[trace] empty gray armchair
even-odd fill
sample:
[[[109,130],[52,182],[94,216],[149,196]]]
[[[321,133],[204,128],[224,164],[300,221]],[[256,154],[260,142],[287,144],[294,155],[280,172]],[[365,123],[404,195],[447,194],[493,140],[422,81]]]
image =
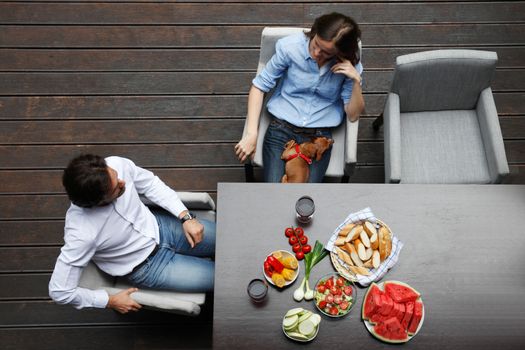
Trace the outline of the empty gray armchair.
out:
[[[497,61],[497,53],[475,50],[438,50],[417,53],[397,57],[393,81],[383,113],[384,119],[385,183],[499,183],[509,171],[498,117],[490,85]]]
[[[137,302],[147,308],[186,315],[195,316],[199,315],[201,311],[201,307],[205,302],[205,293],[188,293],[141,288],[130,296]],[[111,276],[98,269],[94,263],[90,262],[84,269],[79,284],[82,287],[90,289],[103,289],[111,295],[133,287],[126,279]],[[179,197],[186,206],[201,219],[206,219],[211,221],[215,221],[215,203],[208,193],[178,192]],[[152,205],[149,201],[142,199],[145,204]]]

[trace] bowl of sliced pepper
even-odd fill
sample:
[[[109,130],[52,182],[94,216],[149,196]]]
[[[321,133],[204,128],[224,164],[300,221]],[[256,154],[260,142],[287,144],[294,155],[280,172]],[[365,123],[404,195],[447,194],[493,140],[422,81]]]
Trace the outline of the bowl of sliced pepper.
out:
[[[299,266],[298,261],[292,253],[285,250],[278,250],[270,253],[266,258],[263,265],[263,273],[267,281],[271,284],[279,288],[285,287],[293,283],[297,279],[299,272]]]

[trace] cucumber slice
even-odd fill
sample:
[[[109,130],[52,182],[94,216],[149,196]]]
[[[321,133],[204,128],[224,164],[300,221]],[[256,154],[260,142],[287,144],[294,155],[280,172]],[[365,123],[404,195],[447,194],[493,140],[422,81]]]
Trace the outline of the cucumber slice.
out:
[[[314,322],[314,326],[316,326],[317,327],[321,321],[321,316],[317,314],[313,314],[309,319],[313,324]]]
[[[295,315],[296,315],[304,311],[304,309],[302,308],[293,308],[295,309],[290,309],[285,315],[285,317],[289,317]]]
[[[312,337],[315,333],[316,327],[312,321],[309,319],[299,323],[298,329],[299,333],[300,333],[307,337],[308,339]]]
[[[305,313],[300,316],[299,319],[299,323],[303,322],[304,321],[311,317],[313,314],[313,313],[309,311],[305,311]]]
[[[286,317],[284,318],[283,323],[283,327],[286,329],[290,329],[296,326],[299,318],[298,315],[292,315],[294,316]]]
[[[308,340],[309,338],[304,335],[300,333],[294,332],[290,332],[286,333],[292,338],[300,340]]]

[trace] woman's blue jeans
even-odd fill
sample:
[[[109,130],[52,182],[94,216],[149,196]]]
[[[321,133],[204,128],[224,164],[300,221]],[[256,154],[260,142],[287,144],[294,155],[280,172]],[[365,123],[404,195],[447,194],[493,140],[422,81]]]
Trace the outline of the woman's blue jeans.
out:
[[[127,276],[128,280],[136,286],[158,289],[166,289],[184,292],[207,292],[213,290],[214,282],[214,270],[215,240],[216,236],[215,223],[207,220],[199,220],[204,226],[204,239],[192,249],[184,233],[180,220],[167,211],[156,209],[150,209],[155,216],[159,225],[160,235],[160,248],[154,256],[149,258],[139,269]]]
[[[263,160],[264,182],[280,182],[285,172],[285,161],[281,159],[281,155],[284,150],[284,146],[288,141],[293,140],[300,144],[309,141],[314,137],[323,137],[332,138],[332,134],[330,129],[317,129],[313,134],[308,134],[297,132],[277,121],[274,118],[270,124],[266,132],[263,144]],[[330,161],[331,151],[331,146],[323,155],[320,161],[314,159],[310,167],[309,183],[318,183],[322,182]]]

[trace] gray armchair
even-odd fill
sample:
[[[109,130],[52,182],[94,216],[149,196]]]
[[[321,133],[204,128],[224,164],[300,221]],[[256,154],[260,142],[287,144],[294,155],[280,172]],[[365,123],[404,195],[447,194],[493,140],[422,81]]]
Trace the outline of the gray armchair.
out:
[[[383,114],[384,120],[385,183],[499,183],[509,171],[498,117],[490,85],[497,61],[497,55],[493,52],[470,50],[438,50],[417,53],[397,57],[393,82]]]
[[[146,308],[168,312],[194,316],[200,315],[201,307],[205,302],[205,293],[187,293],[139,288],[139,290],[131,295],[133,299]],[[104,289],[110,294],[114,294],[132,287],[124,278],[114,277],[107,274],[102,271],[91,261],[84,269],[79,282],[79,286],[90,289]],[[178,192],[180,198],[189,210],[190,209],[200,218],[207,219],[211,221],[215,221],[215,204],[212,198],[206,193]],[[145,204],[152,205],[147,199],[142,199]]]
[[[326,172],[326,176],[333,177],[341,177],[343,181],[347,180],[352,168],[356,164],[357,142],[357,138],[359,121],[353,122],[349,122],[346,117],[342,124],[332,131],[332,136],[334,140],[330,162]],[[267,63],[275,53],[275,44],[280,38],[308,30],[305,28],[283,27],[265,27],[261,36],[261,45],[257,73],[258,74],[264,69]],[[267,110],[266,105],[273,92],[273,90],[265,95],[259,123],[258,137],[255,156],[251,164],[246,164],[246,177],[247,181],[253,181],[253,171],[252,164],[263,168],[263,160],[262,153],[264,136],[271,120]],[[243,135],[246,133],[246,123]]]

